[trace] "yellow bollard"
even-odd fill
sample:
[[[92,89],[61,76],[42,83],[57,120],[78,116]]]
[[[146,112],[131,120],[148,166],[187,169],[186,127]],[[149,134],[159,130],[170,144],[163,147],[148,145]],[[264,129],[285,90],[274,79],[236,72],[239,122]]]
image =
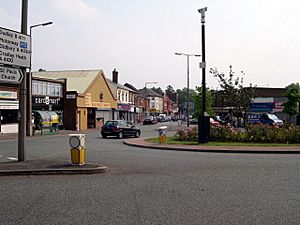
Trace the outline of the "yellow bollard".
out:
[[[159,140],[160,144],[163,144],[167,142],[167,135],[166,137],[167,131],[167,126],[161,126],[163,127],[159,127],[158,134],[159,132]]]
[[[70,134],[69,137],[69,143],[71,147],[70,153],[71,157],[71,160],[72,164],[83,165],[84,165],[86,161],[85,152],[85,134]]]
[[[71,162],[74,164],[82,165],[85,164],[85,148],[83,147],[79,148],[81,149],[76,148],[72,148],[70,151],[71,155]]]

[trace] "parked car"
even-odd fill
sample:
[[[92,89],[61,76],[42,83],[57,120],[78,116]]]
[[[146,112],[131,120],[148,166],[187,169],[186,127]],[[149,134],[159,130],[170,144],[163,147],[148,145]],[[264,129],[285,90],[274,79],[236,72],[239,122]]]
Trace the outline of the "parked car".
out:
[[[283,125],[283,121],[280,119],[274,114],[267,113],[263,113],[260,118],[260,122],[264,124],[275,125]]]
[[[248,114],[247,117],[247,123],[252,124],[264,124],[275,125],[279,125],[279,126],[283,125],[283,121],[276,116],[275,114],[267,113],[261,113],[263,114],[257,113],[259,114]]]
[[[109,136],[116,136],[121,139],[122,138],[126,136],[133,136],[137,138],[141,135],[141,130],[130,122],[123,120],[109,120],[111,121],[107,121],[101,129],[101,135],[103,138],[107,138]]]
[[[157,123],[157,121],[155,117],[151,116],[150,117],[146,117],[143,121],[143,125],[152,125]]]

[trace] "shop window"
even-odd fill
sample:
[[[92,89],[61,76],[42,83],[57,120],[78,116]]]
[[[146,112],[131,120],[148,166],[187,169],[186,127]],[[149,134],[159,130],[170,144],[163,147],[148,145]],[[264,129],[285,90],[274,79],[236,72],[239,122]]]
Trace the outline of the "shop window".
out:
[[[53,83],[49,83],[48,85],[49,95],[51,96],[55,96],[55,87]]]
[[[42,95],[47,95],[48,94],[47,87],[47,83],[46,82],[42,82]]]

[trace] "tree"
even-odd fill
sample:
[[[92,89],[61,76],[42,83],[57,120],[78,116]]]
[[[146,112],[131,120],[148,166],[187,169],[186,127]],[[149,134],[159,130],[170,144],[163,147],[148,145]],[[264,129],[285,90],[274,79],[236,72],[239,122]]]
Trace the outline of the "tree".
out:
[[[158,88],[152,87],[151,89],[154,91],[158,94],[162,96],[164,96],[164,92],[159,86]]]
[[[284,107],[283,112],[287,113],[291,119],[292,116],[299,115],[299,111],[300,93],[300,87],[299,83],[292,83],[285,88],[287,89],[286,92],[284,94],[285,97],[287,97],[288,101],[283,104]]]
[[[249,87],[244,87],[244,78],[245,74],[242,70],[240,76],[236,76],[232,69],[232,66],[230,65],[229,69],[229,74],[228,78],[224,73],[219,73],[217,69],[210,69],[210,73],[215,77],[216,77],[219,83],[221,89],[220,92],[224,101],[224,106],[229,107],[232,109],[230,113],[231,119],[234,113],[236,114],[243,115],[245,122],[245,117],[251,101],[254,97],[255,88],[250,83]]]
[[[196,87],[196,91],[192,98],[194,99],[195,105],[195,112],[193,116],[195,118],[199,118],[200,114],[201,116],[202,108],[202,87]],[[215,114],[212,108],[213,102],[213,95],[211,90],[208,89],[210,88],[206,88],[206,111],[210,116],[214,116]]]
[[[179,113],[184,114],[186,109],[186,105],[188,101],[187,96],[187,88],[182,88],[184,89],[177,89],[176,94],[177,92],[178,103]],[[193,105],[195,105],[195,101],[193,97],[196,93],[195,90],[191,89],[189,89],[189,95],[190,97],[189,102]]]
[[[168,85],[166,90],[165,91],[166,94],[169,98],[170,99],[174,102],[176,103],[177,101],[177,94],[171,85]]]

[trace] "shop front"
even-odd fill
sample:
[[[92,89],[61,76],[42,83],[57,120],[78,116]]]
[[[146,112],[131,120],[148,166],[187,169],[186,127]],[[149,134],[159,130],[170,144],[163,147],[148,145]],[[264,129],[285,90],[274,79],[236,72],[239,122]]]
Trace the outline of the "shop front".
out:
[[[130,104],[120,104],[120,102],[117,106],[116,115],[117,113],[116,117],[117,119],[122,120],[130,120],[129,116],[130,110]]]
[[[18,122],[18,117],[19,105],[17,88],[13,88],[1,87],[0,85],[0,133],[1,131],[1,126],[8,124],[17,124]]]
[[[41,96],[33,96],[32,99],[32,110],[35,111],[45,111],[54,112],[58,115],[59,119],[59,124],[60,128],[63,128],[64,109],[64,99],[60,97]]]

